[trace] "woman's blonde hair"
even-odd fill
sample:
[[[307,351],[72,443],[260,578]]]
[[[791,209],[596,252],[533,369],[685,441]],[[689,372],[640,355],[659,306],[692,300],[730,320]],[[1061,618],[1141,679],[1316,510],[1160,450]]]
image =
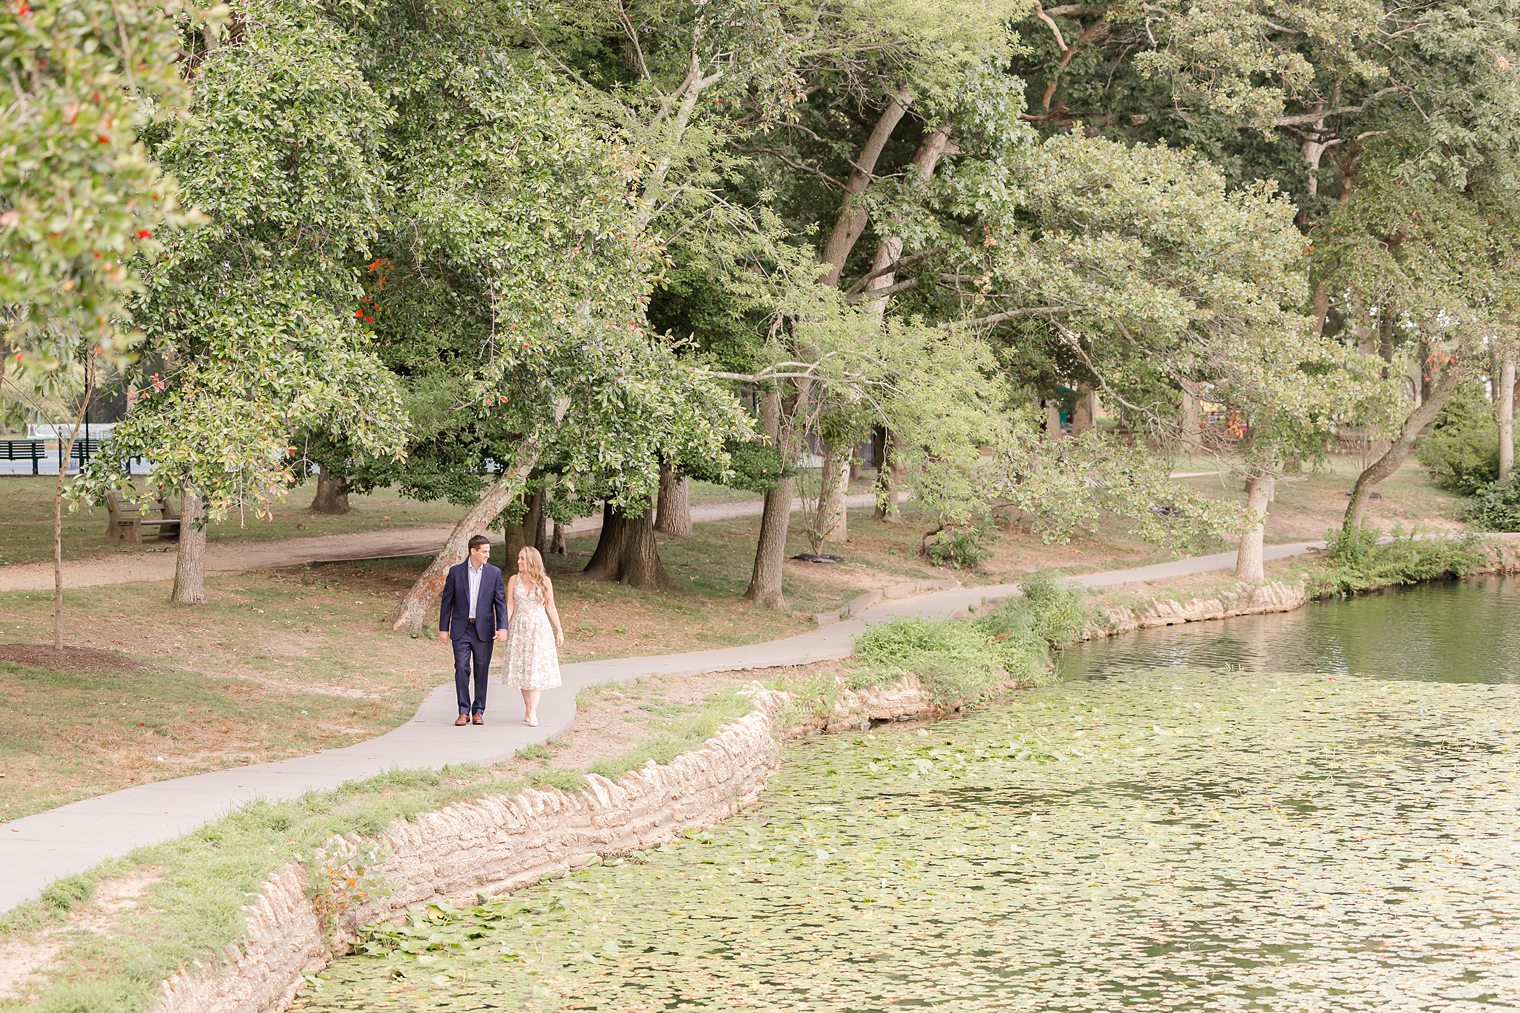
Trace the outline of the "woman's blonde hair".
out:
[[[517,558],[518,575],[538,589],[548,589],[550,583],[542,556],[534,546],[524,546],[519,552]]]

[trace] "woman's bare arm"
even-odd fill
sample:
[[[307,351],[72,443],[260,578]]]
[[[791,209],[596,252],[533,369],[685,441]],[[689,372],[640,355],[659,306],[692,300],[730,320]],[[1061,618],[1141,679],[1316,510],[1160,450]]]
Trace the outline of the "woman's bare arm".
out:
[[[545,589],[545,604],[546,612],[552,623],[555,633],[557,647],[562,647],[564,642],[562,627],[555,603],[552,582],[547,582]]]

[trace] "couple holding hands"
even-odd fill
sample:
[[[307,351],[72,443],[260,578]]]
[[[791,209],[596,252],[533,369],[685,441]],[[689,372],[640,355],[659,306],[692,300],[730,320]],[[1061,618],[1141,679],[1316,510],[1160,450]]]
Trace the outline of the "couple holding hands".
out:
[[[452,645],[458,712],[456,726],[484,724],[488,671],[495,642],[507,643],[506,684],[521,689],[527,725],[537,726],[537,706],[541,691],[561,685],[557,648],[563,645],[563,632],[543,560],[536,547],[523,547],[517,556],[517,572],[503,584],[501,569],[489,563],[490,541],[478,534],[469,540],[467,560],[450,568],[443,586],[438,628],[441,642]]]

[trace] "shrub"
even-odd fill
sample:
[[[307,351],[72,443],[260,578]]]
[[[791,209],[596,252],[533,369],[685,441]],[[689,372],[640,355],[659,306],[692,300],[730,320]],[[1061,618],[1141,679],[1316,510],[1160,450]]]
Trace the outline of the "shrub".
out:
[[[1357,528],[1352,530],[1332,533],[1328,540],[1328,561],[1324,568],[1310,575],[1309,591],[1315,597],[1352,594],[1383,587],[1413,583],[1444,577],[1466,576],[1485,563],[1489,557],[1483,544],[1475,538],[1417,538],[1412,535],[1397,535],[1384,543],[1375,529]]]
[[[1046,682],[1054,670],[1049,658],[1049,646],[1071,641],[1086,623],[1086,612],[1075,593],[1041,585],[1032,600],[1011,597],[986,616],[972,622],[941,622],[919,619],[901,619],[873,628],[855,640],[855,654],[860,666],[852,674],[849,685],[856,689],[890,682],[909,674],[917,676],[937,703],[975,702],[991,688],[1012,681],[1026,686]]]
[[[1048,576],[1033,576],[1022,582],[1023,597],[1033,616],[1035,630],[1050,648],[1061,648],[1078,640],[1093,617],[1084,601],[1080,591],[1061,587]]]
[[[938,565],[967,570],[975,569],[989,556],[994,535],[981,527],[969,527],[944,530],[925,550],[931,561]]]
[[[1422,439],[1417,457],[1426,468],[1437,487],[1471,497],[1496,480],[1498,471],[1498,431],[1489,400],[1479,384],[1466,384],[1458,390],[1436,418],[1430,433]]]
[[[1464,509],[1463,519],[1481,529],[1489,531],[1510,532],[1520,531],[1520,483],[1511,478],[1503,482],[1495,482],[1481,490]]]
[[[975,623],[940,622],[910,618],[900,619],[872,628],[855,640],[855,653],[868,670],[854,680],[854,684],[887,682],[911,674],[919,677],[932,699],[939,703],[972,702],[1004,677],[999,655],[981,628]]]

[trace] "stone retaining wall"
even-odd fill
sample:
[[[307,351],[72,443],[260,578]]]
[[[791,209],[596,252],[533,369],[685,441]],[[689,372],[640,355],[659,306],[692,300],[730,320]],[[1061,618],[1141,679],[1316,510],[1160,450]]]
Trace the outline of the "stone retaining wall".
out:
[[[1134,631],[1184,623],[1292,611],[1304,606],[1310,599],[1302,583],[1274,582],[1259,586],[1241,584],[1212,595],[1199,596],[1183,602],[1159,597],[1138,608],[1118,606],[1101,609],[1102,622],[1088,627],[1082,640],[1099,639]],[[1476,569],[1470,576],[1520,573],[1520,547],[1514,541],[1494,541],[1487,542],[1488,562]]]
[[[1291,611],[1304,606],[1308,600],[1304,585],[1276,582],[1257,587],[1243,586],[1214,595],[1197,597],[1184,602],[1167,599],[1156,599],[1139,608],[1116,606],[1102,610],[1103,622],[1088,628],[1083,639],[1099,639],[1139,630],[1191,622]]]
[[[749,691],[757,710],[666,765],[650,762],[615,782],[591,773],[581,792],[534,789],[462,803],[399,824],[377,838],[335,838],[308,864],[289,864],[268,880],[247,910],[247,935],[243,945],[227,950],[225,963],[188,968],[161,984],[155,1013],[276,1013],[287,1008],[307,976],[349,948],[359,928],[435,902],[470,904],[591,864],[600,858],[620,856],[675,839],[685,831],[715,825],[756,800],[780,763],[781,737],[775,718],[791,698],[755,685]],[[914,679],[900,685],[862,692],[844,691],[820,730],[938,715],[944,709],[932,703]],[[389,891],[380,899],[364,896],[377,883]]]

